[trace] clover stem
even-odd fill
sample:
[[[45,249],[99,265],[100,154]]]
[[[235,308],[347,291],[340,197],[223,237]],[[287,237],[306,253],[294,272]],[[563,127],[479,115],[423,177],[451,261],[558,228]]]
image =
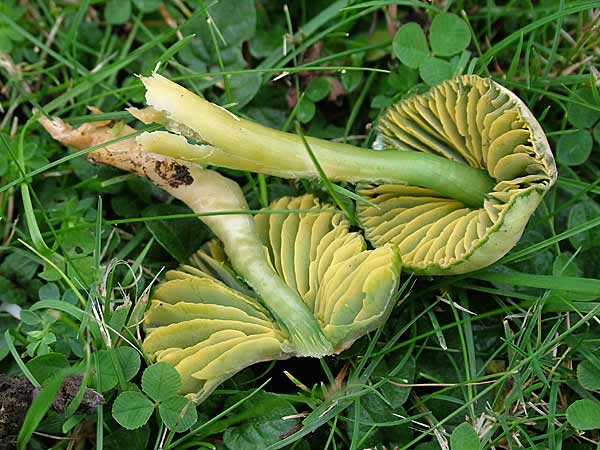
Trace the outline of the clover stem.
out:
[[[226,110],[203,99],[164,77],[156,75],[143,79],[147,91],[146,95],[147,103],[159,112],[152,116],[171,130],[178,132],[189,138],[210,145],[193,145],[180,139],[178,145],[173,145],[177,137],[159,132],[140,136],[139,142],[149,151],[205,165],[214,165],[235,169],[251,171],[288,178],[317,178],[319,174],[299,136],[266,127],[254,122],[237,117]],[[330,180],[354,182],[363,181],[417,185],[425,187],[474,207],[482,206],[486,194],[492,190],[495,183],[486,171],[436,155],[413,151],[403,151],[389,150],[375,151],[321,139],[306,137],[308,142],[325,174]],[[133,114],[144,120],[143,114]]]

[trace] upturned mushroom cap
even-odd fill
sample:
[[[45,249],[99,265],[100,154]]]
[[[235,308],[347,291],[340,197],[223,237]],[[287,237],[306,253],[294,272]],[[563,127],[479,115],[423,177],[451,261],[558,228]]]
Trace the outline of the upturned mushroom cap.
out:
[[[366,250],[366,244],[362,235],[349,231],[349,224],[340,211],[329,205],[322,205],[312,194],[299,197],[284,197],[274,202],[269,209],[287,210],[291,213],[260,214],[255,217],[257,228],[274,269],[290,287],[297,291],[315,316],[336,353],[348,348],[355,340],[379,326],[386,320],[397,301],[400,278],[400,260],[394,245],[386,245],[374,250]],[[155,291],[145,318],[146,337],[142,347],[154,359],[174,365],[182,379],[181,393],[198,402],[207,397],[218,385],[244,368],[258,362],[292,357],[296,354],[289,347],[288,337],[265,308],[236,280],[232,278],[223,261],[218,261],[219,246],[212,244],[208,246],[212,254],[200,251],[191,259],[198,267],[186,265],[166,273],[166,279]],[[297,209],[309,211],[298,214]]]
[[[173,365],[180,374],[182,382],[180,393],[187,395],[194,401],[200,401],[207,397],[218,385],[242,369],[258,362],[291,357],[282,350],[285,337],[265,308],[255,300],[229,287],[207,274],[193,267],[184,266],[178,270],[168,272],[165,281],[155,291],[145,319],[146,336],[142,347],[153,359]]]
[[[179,392],[196,401],[204,399],[221,383],[242,369],[257,362],[307,355],[305,342],[295,340],[290,329],[290,322],[310,323],[310,327],[299,328],[308,340],[317,335],[327,344],[325,354],[337,353],[350,346],[355,340],[384,322],[397,301],[400,276],[400,262],[395,245],[386,245],[374,250],[367,250],[363,236],[349,231],[349,224],[340,211],[329,205],[321,205],[314,196],[285,197],[270,206],[280,210],[275,214],[266,211],[256,218],[241,214],[209,215],[203,219],[223,242],[223,249],[213,240],[191,259],[191,264],[167,273],[166,280],[155,290],[145,317],[146,336],[142,345],[152,359],[172,364],[180,374],[182,382]],[[94,159],[145,176],[199,212],[211,212],[245,210],[247,206],[240,189],[235,183],[212,171],[181,165],[172,159],[146,153],[134,139],[129,138],[100,148],[89,155]],[[74,146],[100,145],[133,132],[127,125],[112,128],[109,122],[91,123],[76,130],[57,119],[42,122],[55,138]],[[287,299],[294,308],[281,309]]]
[[[440,275],[465,273],[484,267],[498,260],[518,242],[529,219],[557,177],[555,162],[542,128],[525,104],[513,93],[491,80],[472,75],[465,75],[442,83],[423,95],[415,95],[389,108],[378,124],[380,147],[434,153],[471,166],[485,169],[496,182],[493,190],[488,193],[482,207],[477,209],[467,207],[459,201],[422,187],[396,184],[361,184],[356,191],[378,207],[361,203],[357,205],[359,219],[369,241],[376,247],[390,243],[397,243],[404,268],[422,274]]]
[[[394,245],[385,245],[374,250],[366,250],[366,243],[361,234],[349,231],[350,224],[339,210],[330,205],[322,204],[312,194],[299,197],[282,197],[269,207],[274,210],[316,210],[312,212],[281,214],[260,214],[256,216],[257,230],[268,252],[270,260],[277,273],[284,279],[289,286],[296,290],[319,321],[327,338],[333,345],[336,353],[351,346],[354,341],[384,323],[397,300],[401,268],[400,258]]]

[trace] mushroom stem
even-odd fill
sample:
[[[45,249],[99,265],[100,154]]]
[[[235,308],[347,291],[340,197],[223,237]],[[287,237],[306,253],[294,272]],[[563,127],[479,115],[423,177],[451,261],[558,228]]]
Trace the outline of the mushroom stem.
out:
[[[243,277],[259,296],[275,317],[278,323],[287,331],[292,342],[292,350],[303,356],[321,357],[332,352],[332,346],[323,333],[317,320],[303,302],[302,298],[280,278],[267,259],[263,245],[258,235],[253,217],[247,214],[233,215],[219,215],[218,211],[244,211],[249,209],[244,196],[238,184],[214,171],[200,168],[182,166],[190,172],[189,185],[174,186],[170,184],[161,187],[186,204],[196,213],[216,213],[200,218],[221,241],[235,271]],[[159,164],[151,163],[157,170],[160,177]],[[146,154],[147,159],[152,160],[156,155]],[[176,162],[171,160],[170,165],[181,166]]]
[[[147,151],[202,164],[256,172],[287,178],[319,178],[319,173],[299,136],[269,128],[248,120],[237,117],[228,111],[203,99],[175,83],[159,75],[142,79],[147,89],[146,101],[155,111],[131,110],[132,114],[146,122],[158,122],[164,124],[167,128],[203,145],[194,145],[182,137],[163,132],[145,133],[137,139]],[[436,155],[412,151],[395,151],[389,150],[375,151],[307,136],[308,143],[325,174],[330,180],[354,182],[365,181],[416,185],[425,187],[474,207],[481,207],[487,193],[492,191],[495,183],[486,171]]]
[[[333,347],[324,334],[319,323],[297,292],[288,286],[275,271],[267,258],[252,215],[246,214],[218,214],[227,211],[247,211],[249,207],[238,184],[214,171],[176,161],[171,158],[146,152],[134,139],[130,138],[88,153],[88,158],[97,163],[109,165],[145,177],[184,203],[197,214],[211,214],[199,217],[223,243],[226,252],[235,270],[248,282],[275,317],[278,324],[287,331],[291,342],[289,351],[302,356],[320,357],[332,353]],[[83,148],[133,133],[133,129],[125,125],[116,133],[107,122],[91,122],[75,130],[57,118],[51,120],[43,118],[39,121],[53,137],[67,145]]]

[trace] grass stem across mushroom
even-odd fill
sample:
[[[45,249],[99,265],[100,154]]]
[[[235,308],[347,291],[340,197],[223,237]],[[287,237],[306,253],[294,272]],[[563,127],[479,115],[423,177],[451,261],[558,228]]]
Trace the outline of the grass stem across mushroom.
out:
[[[299,136],[272,129],[238,117],[224,109],[207,101],[160,75],[156,74],[143,80],[147,90],[147,102],[153,110],[140,111],[129,109],[135,116],[145,121],[156,121],[183,136],[163,132],[145,133],[138,139],[148,151],[201,164],[208,164],[235,169],[264,173],[285,178],[318,178],[319,174]],[[332,181],[401,183],[428,187],[475,207],[481,206],[486,195],[493,188],[494,182],[485,171],[456,162],[438,155],[413,152],[382,151],[375,153],[369,150],[342,143],[307,137],[307,141],[326,175]],[[186,138],[194,141],[199,145],[189,142]]]
[[[437,275],[463,273],[484,267],[498,260],[517,243],[531,215],[557,178],[555,163],[543,130],[527,106],[514,94],[493,81],[472,75],[466,75],[443,82],[426,93],[407,98],[392,106],[378,120],[378,144],[383,150],[375,151],[315,138],[306,139],[323,172],[330,180],[357,182],[357,192],[370,202],[357,204],[358,217],[368,239],[376,247],[392,242],[398,245],[404,267],[417,273]],[[271,129],[238,117],[224,109],[207,101],[160,75],[156,74],[144,79],[148,109],[129,109],[133,115],[147,123],[158,122],[170,130],[144,133],[136,139],[148,151],[196,163],[263,173],[287,178],[318,177],[319,171],[300,136]]]

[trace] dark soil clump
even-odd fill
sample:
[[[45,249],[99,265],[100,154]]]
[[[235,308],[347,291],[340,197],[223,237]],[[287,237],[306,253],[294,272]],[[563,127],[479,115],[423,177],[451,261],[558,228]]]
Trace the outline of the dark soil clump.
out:
[[[29,407],[41,389],[35,387],[26,379],[10,377],[0,374],[0,450],[12,450],[16,448],[16,441]],[[52,405],[53,409],[59,413],[64,413],[70,402],[76,397],[81,385],[82,380],[81,376],[70,376],[65,379]],[[78,411],[82,413],[94,413],[96,409],[104,400],[100,394],[90,389],[86,389],[79,407]]]
[[[10,450],[15,448],[17,437],[26,414],[33,397],[34,388],[28,380],[9,377],[0,374],[0,450]]]

